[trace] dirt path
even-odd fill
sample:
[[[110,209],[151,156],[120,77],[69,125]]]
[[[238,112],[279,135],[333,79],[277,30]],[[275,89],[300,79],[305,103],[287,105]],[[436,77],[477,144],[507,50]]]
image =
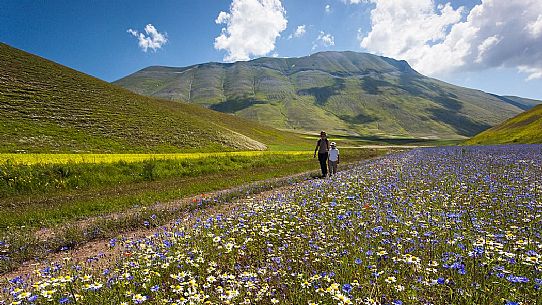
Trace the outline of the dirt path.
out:
[[[246,195],[238,199],[209,206],[193,209],[186,209],[195,201],[201,199],[199,195],[184,198],[166,203],[159,203],[149,208],[158,209],[165,209],[172,212],[183,210],[175,219],[164,225],[149,228],[118,232],[118,236],[130,240],[139,239],[153,234],[163,228],[170,228],[175,222],[180,220],[183,224],[190,225],[199,217],[208,217],[220,214],[227,214],[238,206],[254,200],[260,200],[268,197],[277,192],[284,192],[291,188],[297,183],[310,178],[313,171],[262,181],[257,183],[282,184],[287,184],[250,195]],[[123,247],[117,246],[112,248],[109,243],[111,239],[107,238],[88,242],[71,250],[49,254],[48,256],[37,261],[27,261],[15,270],[1,276],[5,281],[17,277],[30,278],[35,275],[36,270],[58,263],[69,261],[76,264],[84,264],[90,261],[94,266],[109,264],[117,260],[122,253]],[[213,198],[230,192],[234,193],[255,183],[205,194],[205,198]],[[129,214],[138,213],[140,208],[104,216],[108,219],[115,219],[129,216]],[[41,238],[45,239],[54,237],[54,232],[49,229],[43,229],[35,233]],[[82,227],[88,226],[99,217],[94,217],[76,222],[75,225]],[[295,181],[288,185],[287,181]]]

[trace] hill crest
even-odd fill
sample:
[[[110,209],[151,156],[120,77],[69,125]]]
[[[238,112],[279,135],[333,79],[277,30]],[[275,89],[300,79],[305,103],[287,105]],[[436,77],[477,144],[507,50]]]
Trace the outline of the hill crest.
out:
[[[0,152],[175,152],[267,149],[267,145],[280,144],[284,140],[295,136],[240,118],[206,109],[193,105],[145,97],[77,71],[4,44],[0,43],[0,113],[2,120],[0,127]]]

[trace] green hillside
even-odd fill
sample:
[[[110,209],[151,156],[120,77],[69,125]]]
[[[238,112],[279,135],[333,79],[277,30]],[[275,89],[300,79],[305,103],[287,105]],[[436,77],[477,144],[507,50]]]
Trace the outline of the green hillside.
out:
[[[172,152],[264,149],[268,146],[275,146],[302,141],[299,136],[283,132],[230,115],[204,109],[198,106],[145,97],[63,66],[0,43],[0,118],[0,152]]]
[[[497,144],[520,143],[530,144],[533,143],[542,143],[542,105],[539,105],[534,108],[506,121],[502,124],[482,132],[466,142],[466,144]]]
[[[342,134],[357,135],[444,138],[464,138],[474,135],[515,115],[532,106],[527,102],[491,95],[480,91],[456,86],[423,76],[412,69],[406,62],[368,54],[352,52],[323,52],[300,58],[261,58],[246,62],[201,64],[183,68],[149,67],[119,80],[114,83],[141,94],[177,101],[186,101],[256,121],[274,127],[302,132],[312,132],[323,129]]]

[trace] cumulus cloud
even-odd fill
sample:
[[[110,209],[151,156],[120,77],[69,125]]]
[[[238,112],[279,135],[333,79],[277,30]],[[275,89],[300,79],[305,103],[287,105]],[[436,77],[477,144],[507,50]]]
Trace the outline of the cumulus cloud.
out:
[[[233,0],[230,6],[230,12],[220,12],[215,21],[218,24],[224,24],[225,26],[219,36],[215,38],[214,47],[218,50],[225,50],[227,53],[224,58],[225,61],[248,60],[253,56],[261,56],[266,55],[275,49],[275,44],[276,40],[287,27],[287,20],[285,16],[285,11],[280,0]]]
[[[326,4],[325,8],[325,12],[328,13],[332,12],[331,11],[331,6],[328,4]]]
[[[288,39],[297,38],[303,37],[306,32],[306,25],[301,25],[299,26],[298,26],[293,34],[289,35]]]
[[[321,31],[318,36],[316,40],[313,42],[313,46],[312,48],[313,50],[317,48],[319,46],[328,47],[333,46],[335,45],[334,41],[334,37],[330,34],[328,33],[326,34],[325,32]]]
[[[161,33],[151,24],[147,24],[144,30],[145,34],[141,33],[136,30],[128,29],[127,32],[138,39],[138,43],[140,48],[146,53],[148,49],[152,49],[154,51],[161,48],[167,41],[167,33]]]
[[[436,5],[433,0],[370,0],[376,5],[371,14],[372,27],[368,34],[360,37],[360,46],[370,51],[392,57],[409,61],[420,72],[432,75],[441,74],[458,70],[503,67],[513,67],[528,75],[528,79],[541,78],[542,62],[542,1],[536,0],[511,1],[505,0],[483,0],[469,11],[463,7],[453,8],[450,3]]]

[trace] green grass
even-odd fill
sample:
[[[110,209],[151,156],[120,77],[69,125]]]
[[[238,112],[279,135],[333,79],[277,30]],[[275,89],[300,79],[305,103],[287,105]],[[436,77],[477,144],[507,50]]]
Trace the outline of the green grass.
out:
[[[19,152],[34,153],[161,153],[205,152],[267,149],[265,145],[295,145],[303,141],[296,135],[281,131],[239,118],[188,104],[144,97],[66,67],[0,43],[0,118],[0,153],[15,153]]]
[[[310,157],[310,152],[294,152],[283,153],[245,152],[236,153],[208,154],[196,154],[191,156],[177,155],[161,155],[168,158],[154,158],[150,156],[140,155],[132,156],[132,158],[121,159],[122,155],[106,156],[108,162],[96,163],[88,163],[91,159],[86,162],[77,163],[79,156],[59,155],[63,158],[57,160],[62,162],[68,160],[68,162],[58,163],[53,159],[46,163],[27,164],[8,161],[0,165],[0,198],[6,198],[12,196],[43,194],[49,194],[61,191],[69,190],[78,192],[106,186],[166,179],[174,177],[192,177],[233,170],[245,170],[249,168],[267,166],[284,162],[296,162]],[[34,161],[40,160],[41,156],[39,156],[29,160]],[[133,159],[135,157],[146,158],[141,160]]]
[[[154,208],[157,202],[166,202],[183,197],[225,189],[260,181],[318,169],[318,162],[312,158],[312,151],[304,154],[265,154],[258,156],[228,156],[185,159],[150,160],[135,162],[120,162],[91,164],[83,163],[18,165],[5,163],[0,174],[17,175],[17,183],[3,177],[0,181],[0,240],[22,249],[0,267],[0,273],[11,270],[27,259],[40,257],[65,247],[70,248],[97,238],[115,235],[123,231],[145,227],[144,223],[154,213],[155,223],[166,223],[193,206],[187,206],[174,211],[162,208]],[[343,164],[380,155],[388,151],[384,149],[345,149],[340,151]],[[242,196],[284,184],[290,180],[281,180],[277,182],[269,182],[253,187],[243,188],[227,196]],[[45,228],[55,233],[45,240],[37,238],[35,231]],[[114,213],[119,215],[113,218],[107,218]]]
[[[508,120],[501,124],[485,131],[466,141],[465,143],[469,145],[486,144],[525,144],[542,143],[542,104],[534,108]]]

